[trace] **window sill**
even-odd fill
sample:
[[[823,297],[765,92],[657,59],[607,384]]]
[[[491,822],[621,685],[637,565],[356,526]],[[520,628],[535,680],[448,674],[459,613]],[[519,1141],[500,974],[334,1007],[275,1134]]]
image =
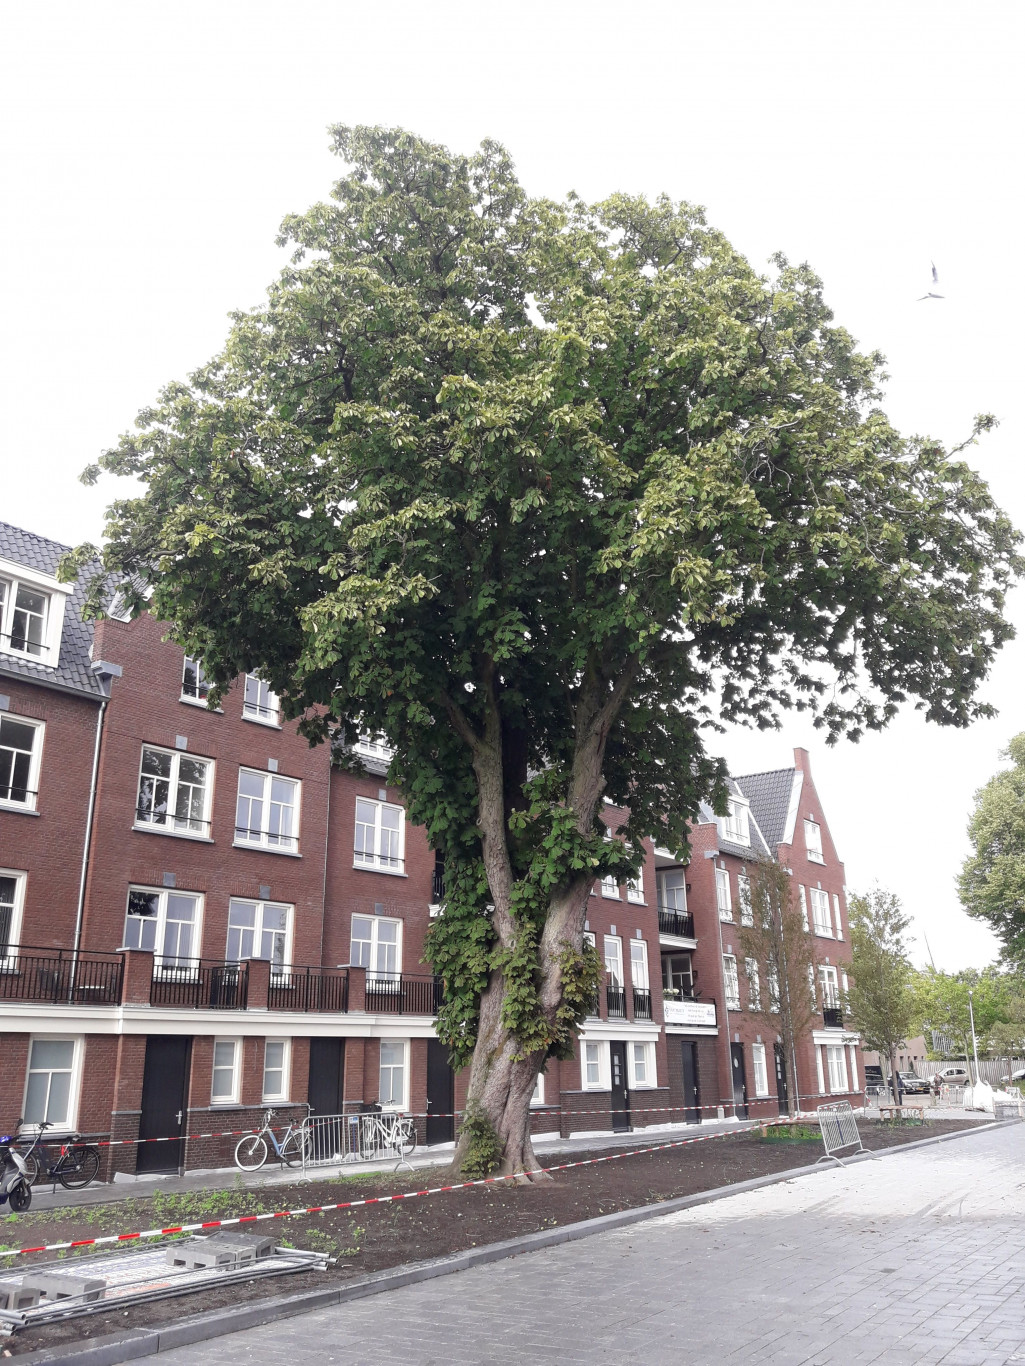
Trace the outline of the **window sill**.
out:
[[[0,799],[0,811],[15,813],[30,816],[39,816],[40,812],[35,807],[28,807],[23,804]]]
[[[609,900],[614,900],[618,902],[623,899],[617,894],[604,891],[601,892],[601,898]]]
[[[806,857],[809,862],[815,863],[824,866],[826,862],[824,858],[821,854],[814,853],[809,851],[810,852],[806,852]]]
[[[247,850],[259,853],[267,853],[277,856],[291,857],[298,859],[302,857],[300,852],[278,848],[268,845],[245,842],[233,841],[232,848]]]
[[[642,899],[636,899],[629,896],[627,898],[628,905],[645,906],[648,904]]]
[[[732,913],[727,913],[719,912],[719,918],[722,923],[735,923]]]
[[[835,939],[835,935],[829,930],[816,926],[814,929],[814,933],[816,937],[831,939]]]
[[[26,651],[15,650],[9,646],[0,646],[0,654],[20,662],[29,662],[41,667],[56,671],[57,665],[50,663],[39,655]]]
[[[241,719],[245,721],[260,725],[270,729],[274,729],[278,731],[283,730],[283,726],[279,721],[267,719],[261,717],[248,714],[243,711]]]
[[[154,825],[135,823],[130,828],[135,832],[158,835],[167,837],[211,844],[215,843],[212,837],[200,835],[185,831],[179,831]]]
[[[211,1111],[223,1112],[229,1110],[239,1110],[244,1108],[239,1100],[229,1100],[227,1101],[211,1101],[207,1109]]]
[[[209,707],[204,699],[190,697],[184,694],[179,697],[180,703],[199,709],[206,711],[212,714],[223,715],[223,708],[219,707],[213,708]]]
[[[353,863],[354,870],[380,874],[393,877],[408,878],[409,875],[400,870],[358,863]]]

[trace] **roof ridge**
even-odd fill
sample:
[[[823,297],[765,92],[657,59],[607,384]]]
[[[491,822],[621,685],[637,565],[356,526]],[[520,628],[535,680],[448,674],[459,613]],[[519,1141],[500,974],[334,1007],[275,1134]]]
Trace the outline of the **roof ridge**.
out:
[[[70,551],[72,547],[19,526],[0,520],[0,528],[5,528],[22,536],[29,537],[48,546],[56,547],[64,551]]]
[[[735,781],[739,783],[744,778],[767,776],[784,773],[792,773],[797,771],[796,766],[792,765],[791,766],[772,770],[755,771],[740,775],[731,775]]]

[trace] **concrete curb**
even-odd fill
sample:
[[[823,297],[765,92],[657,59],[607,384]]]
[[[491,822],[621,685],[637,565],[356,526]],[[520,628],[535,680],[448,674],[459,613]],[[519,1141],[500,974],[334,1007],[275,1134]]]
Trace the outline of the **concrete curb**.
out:
[[[155,1328],[135,1329],[90,1340],[88,1346],[47,1348],[19,1355],[12,1360],[31,1366],[113,1366],[326,1307],[346,1303],[526,1253],[571,1242],[814,1173],[832,1169],[820,1162],[679,1198],[622,1211],[437,1258],[384,1271],[326,1289],[264,1299],[238,1308],[215,1310]],[[952,1133],[938,1135],[873,1153],[860,1153],[844,1159],[845,1164],[884,1158],[1020,1123],[1010,1120],[983,1124]]]

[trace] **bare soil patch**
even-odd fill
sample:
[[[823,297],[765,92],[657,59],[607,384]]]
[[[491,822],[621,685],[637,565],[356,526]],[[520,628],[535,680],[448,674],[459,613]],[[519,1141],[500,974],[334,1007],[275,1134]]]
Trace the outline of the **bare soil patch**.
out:
[[[750,1131],[660,1151],[641,1148],[624,1158],[557,1173],[552,1181],[526,1186],[503,1183],[421,1198],[251,1224],[252,1230],[272,1233],[281,1244],[323,1251],[337,1260],[326,1272],[306,1272],[221,1288],[25,1330],[2,1344],[14,1356],[43,1347],[72,1343],[132,1327],[151,1326],[251,1299],[295,1293],[404,1264],[413,1263],[630,1208],[658,1203],[806,1165],[822,1154],[820,1140],[776,1138],[768,1142]],[[11,1248],[393,1194],[444,1184],[440,1169],[410,1173],[334,1178],[287,1185],[236,1187],[125,1199],[107,1204],[37,1212],[0,1220],[2,1248]],[[937,1120],[922,1126],[894,1128],[875,1121],[859,1121],[865,1148],[877,1150],[978,1126],[977,1121]],[[52,1255],[0,1260],[0,1275],[35,1261],[54,1260]],[[545,1164],[606,1155],[602,1150],[541,1161]]]

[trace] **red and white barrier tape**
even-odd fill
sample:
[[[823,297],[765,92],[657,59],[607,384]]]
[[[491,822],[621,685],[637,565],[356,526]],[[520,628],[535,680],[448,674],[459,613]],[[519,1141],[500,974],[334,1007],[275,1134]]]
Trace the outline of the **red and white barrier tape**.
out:
[[[525,1173],[516,1173],[397,1194],[329,1204],[242,1216],[162,1228],[8,1250],[0,1253],[0,1258],[130,1242],[271,1220],[371,1206],[515,1180]],[[740,1129],[654,1145],[648,1145],[604,1156],[533,1169],[527,1175],[558,1172],[725,1138],[765,1127],[767,1121],[758,1121]]]

